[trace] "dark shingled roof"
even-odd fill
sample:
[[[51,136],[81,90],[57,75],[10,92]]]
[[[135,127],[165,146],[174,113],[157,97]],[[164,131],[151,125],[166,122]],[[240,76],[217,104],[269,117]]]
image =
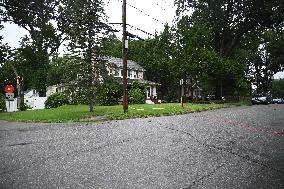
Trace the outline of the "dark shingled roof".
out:
[[[131,60],[127,60],[127,66],[128,68],[138,70],[145,71],[145,69],[137,63]],[[122,67],[122,59],[120,58],[110,57],[108,57],[106,58],[109,63],[112,63],[119,67]]]

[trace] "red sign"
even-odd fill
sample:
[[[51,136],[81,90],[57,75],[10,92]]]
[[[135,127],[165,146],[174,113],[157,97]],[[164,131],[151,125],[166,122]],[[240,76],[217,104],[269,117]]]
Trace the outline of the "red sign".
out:
[[[7,85],[5,88],[5,92],[8,93],[13,93],[14,91],[14,87],[11,85]]]

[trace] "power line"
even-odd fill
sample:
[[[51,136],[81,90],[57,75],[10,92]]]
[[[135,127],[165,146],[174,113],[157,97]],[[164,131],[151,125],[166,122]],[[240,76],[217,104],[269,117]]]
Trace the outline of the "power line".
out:
[[[136,7],[135,6],[128,3],[125,4],[136,10],[149,17],[155,21],[160,23],[164,25],[165,25],[165,23],[156,18],[152,16],[148,13],[147,13],[144,11]],[[117,0],[120,2],[122,2],[122,0]]]
[[[134,34],[128,31],[126,31],[126,35],[131,38],[136,38],[140,40],[145,40],[143,38],[136,34]],[[111,32],[117,32],[122,31],[121,27],[120,29],[112,29]],[[131,27],[130,29],[132,29]],[[133,29],[132,31],[134,31]]]
[[[128,25],[131,29],[135,29],[137,31],[144,32],[142,33],[146,34],[150,36],[155,36],[155,35],[151,33],[137,27],[130,24],[127,24],[127,27]],[[122,25],[122,23],[109,23],[107,24],[114,25]]]
[[[146,34],[152,36],[156,36],[154,34],[147,32],[135,26],[128,24],[126,24],[132,28],[134,28],[134,29],[142,32]]]
[[[159,22],[164,25],[165,25],[165,23],[153,17],[149,14],[134,6],[128,3],[127,4],[127,5],[133,8],[134,9],[135,9],[140,12],[144,14],[149,17],[155,21]]]

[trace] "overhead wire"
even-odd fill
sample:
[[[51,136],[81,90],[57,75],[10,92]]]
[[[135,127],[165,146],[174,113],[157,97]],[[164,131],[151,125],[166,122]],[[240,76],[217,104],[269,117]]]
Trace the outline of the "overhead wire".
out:
[[[128,3],[126,4],[131,7],[144,14],[149,17],[155,21],[160,23],[164,25],[165,25],[165,23],[153,17],[149,14],[134,6]]]
[[[149,36],[155,36],[155,35],[151,33],[137,27],[130,24],[126,24],[128,27],[129,25],[129,28],[133,29],[131,30],[139,31]],[[114,25],[122,25],[122,23],[109,23],[107,24]],[[121,31],[120,28],[119,30]]]
[[[148,13],[146,11],[142,10],[139,8],[138,8],[135,6],[129,3],[127,3],[125,4],[132,8],[147,16],[153,20],[162,24],[165,25],[165,23],[156,18],[152,16]],[[120,2],[122,2],[122,0],[117,0]]]
[[[162,24],[165,25],[166,23],[152,16],[148,13],[145,11],[141,9],[136,7],[135,5],[128,3],[125,4],[130,7],[147,16],[153,20]],[[130,28],[143,33],[144,34],[145,34],[149,36],[155,36],[155,34],[150,33],[152,32],[147,32],[146,30],[142,29],[130,24],[127,24]],[[154,4],[159,6],[162,7],[159,3],[155,3],[154,1]],[[166,9],[164,8],[162,8],[164,11],[165,13]],[[122,2],[122,0],[118,0],[118,2]]]

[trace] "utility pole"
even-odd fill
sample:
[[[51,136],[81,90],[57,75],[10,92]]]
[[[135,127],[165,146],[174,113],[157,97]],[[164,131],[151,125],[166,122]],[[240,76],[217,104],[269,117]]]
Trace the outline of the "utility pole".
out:
[[[126,0],[123,0],[122,9],[122,23],[123,29],[122,46],[122,54],[123,72],[123,107],[124,113],[128,112],[128,100],[127,83],[127,46],[126,39],[127,41],[126,23]]]

